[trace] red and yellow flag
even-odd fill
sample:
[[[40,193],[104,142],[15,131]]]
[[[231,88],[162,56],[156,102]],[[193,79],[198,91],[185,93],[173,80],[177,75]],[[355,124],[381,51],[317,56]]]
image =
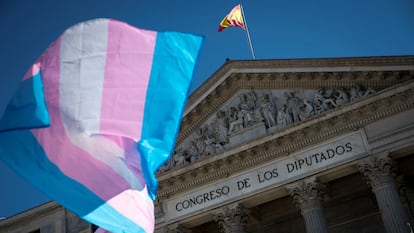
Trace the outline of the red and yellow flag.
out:
[[[245,30],[245,25],[241,9],[241,5],[239,3],[238,5],[234,7],[228,15],[224,17],[224,18],[220,23],[218,30],[218,32],[220,32],[224,29],[228,27],[239,27]]]

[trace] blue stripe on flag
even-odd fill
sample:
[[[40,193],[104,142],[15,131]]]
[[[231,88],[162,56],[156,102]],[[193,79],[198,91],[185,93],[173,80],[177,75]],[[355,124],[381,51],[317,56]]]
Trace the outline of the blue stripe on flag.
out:
[[[19,129],[38,128],[50,126],[50,121],[43,92],[43,84],[41,78],[41,72],[29,79],[23,81],[20,85],[6,109],[4,113],[0,118],[0,132],[5,131]]]
[[[72,211],[86,220],[108,229],[120,229],[116,232],[131,232],[132,228],[137,233],[143,233],[145,232],[141,227],[122,215],[81,184],[63,174],[59,168],[48,159],[44,151],[30,131],[26,130],[19,130],[0,133],[0,159],[6,163],[11,168],[40,190],[47,194],[51,198]]]
[[[158,184],[154,173],[170,158],[174,146],[181,120],[193,74],[194,66],[197,60],[203,37],[189,34],[184,34],[176,32],[158,32],[156,42],[149,84],[147,92],[145,110],[143,126],[141,138],[138,147],[141,157],[141,161],[144,177],[148,187],[150,197],[155,200]]]

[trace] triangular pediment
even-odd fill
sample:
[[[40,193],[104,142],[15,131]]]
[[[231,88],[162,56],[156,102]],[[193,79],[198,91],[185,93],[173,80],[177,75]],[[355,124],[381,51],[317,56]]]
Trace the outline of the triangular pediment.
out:
[[[191,96],[185,112],[173,159],[160,170],[166,171],[196,162],[247,142],[284,129],[295,124],[299,124],[307,119],[320,117],[327,113],[392,86],[411,79],[412,73],[406,66],[413,62],[413,58],[403,60],[390,57],[382,58],[324,59],[289,60],[259,61],[229,61],[220,69],[198,90]]]
[[[227,61],[218,71],[190,96],[184,114],[174,153],[168,163],[160,169],[158,176],[160,181],[160,196],[171,195],[181,190],[214,181],[215,177],[224,177],[242,169],[244,165],[238,165],[238,161],[244,161],[243,164],[258,164],[293,152],[297,149],[303,147],[345,131],[360,127],[353,119],[353,114],[372,108],[378,111],[376,104],[389,89],[412,82],[414,75],[414,57],[372,57],[364,58],[313,59],[236,61]],[[184,185],[187,176],[194,180]],[[204,175],[213,171],[213,175]],[[220,169],[227,165],[227,169]]]

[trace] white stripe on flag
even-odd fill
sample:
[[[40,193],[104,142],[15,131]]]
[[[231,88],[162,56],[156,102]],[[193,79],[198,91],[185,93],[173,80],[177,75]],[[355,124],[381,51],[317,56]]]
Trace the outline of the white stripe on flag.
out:
[[[73,145],[79,147],[98,160],[110,167],[130,184],[132,188],[140,190],[144,187],[143,180],[138,179],[134,173],[127,166],[128,159],[125,155],[126,151],[111,140],[99,134],[100,118],[105,72],[106,56],[108,36],[108,19],[102,19],[75,26],[64,33],[61,38],[60,59],[60,63],[59,104],[63,123],[67,135]],[[87,27],[88,23],[93,23],[97,25]],[[139,158],[138,152],[135,152],[137,158]],[[132,149],[129,153],[133,153]],[[139,164],[136,165],[140,168]]]
[[[67,121],[77,121],[68,123],[71,127],[75,126],[81,128],[81,130],[90,135],[99,133],[101,108],[105,70],[107,41],[108,41],[108,19],[100,19],[102,20],[93,21],[73,27],[65,32],[62,37],[60,53],[61,64],[59,92],[60,96],[60,104],[62,117],[67,117]],[[87,27],[92,23],[97,25]]]

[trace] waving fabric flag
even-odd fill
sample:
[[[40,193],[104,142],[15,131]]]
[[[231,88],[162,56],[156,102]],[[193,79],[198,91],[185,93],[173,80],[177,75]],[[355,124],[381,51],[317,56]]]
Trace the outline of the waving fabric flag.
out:
[[[68,29],[44,52],[27,73],[21,85],[0,120],[0,159],[53,199],[86,220],[112,232],[154,232],[154,202],[157,190],[156,170],[168,160],[174,145],[194,68],[203,38],[196,35],[173,32],[157,32],[139,29],[119,21],[108,19],[96,19],[78,24]]]
[[[228,27],[241,27],[239,28],[245,29],[245,25],[241,9],[241,5],[239,4],[233,8],[229,14],[225,16],[223,20],[221,21],[218,30],[218,32],[220,32],[224,29]]]

